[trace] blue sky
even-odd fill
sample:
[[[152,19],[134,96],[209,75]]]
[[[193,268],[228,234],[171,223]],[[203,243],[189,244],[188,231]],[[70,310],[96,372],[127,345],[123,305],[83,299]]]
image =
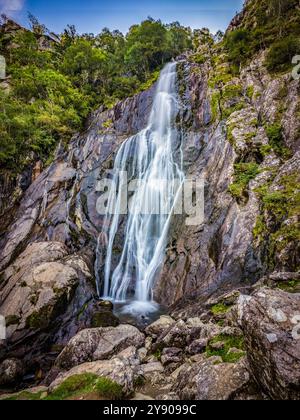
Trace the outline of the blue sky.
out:
[[[0,0],[0,11],[12,16],[21,23],[25,25],[28,10],[51,30],[60,33],[67,24],[75,24],[79,32],[88,32],[99,33],[104,26],[126,32],[131,25],[151,16],[156,19],[160,18],[164,22],[178,21],[182,24],[194,28],[208,27],[214,32],[220,29],[224,30],[236,12],[241,9],[244,0],[119,0]]]

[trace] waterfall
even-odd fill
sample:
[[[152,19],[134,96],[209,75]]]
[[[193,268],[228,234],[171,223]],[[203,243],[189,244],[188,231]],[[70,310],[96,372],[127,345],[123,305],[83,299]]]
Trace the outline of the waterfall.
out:
[[[147,127],[136,135],[126,140],[119,149],[115,160],[113,172],[113,179],[117,186],[134,179],[138,181],[132,196],[129,201],[130,211],[127,217],[121,254],[116,269],[112,273],[112,256],[121,219],[122,207],[120,188],[117,188],[117,194],[111,193],[108,202],[108,209],[111,209],[115,198],[114,214],[108,211],[105,217],[103,231],[100,236],[107,245],[105,264],[103,296],[118,302],[127,302],[131,299],[130,308],[134,311],[147,313],[156,310],[156,305],[153,301],[153,289],[155,280],[160,271],[164,258],[167,244],[169,227],[174,207],[179,196],[184,178],[182,163],[181,137],[176,128],[176,119],[179,111],[178,98],[176,90],[176,63],[169,63],[161,73]]]

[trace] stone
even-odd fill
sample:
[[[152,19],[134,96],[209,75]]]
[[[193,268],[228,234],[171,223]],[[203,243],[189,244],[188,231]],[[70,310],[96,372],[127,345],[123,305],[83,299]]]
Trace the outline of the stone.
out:
[[[118,327],[98,328],[82,330],[76,336],[72,338],[56,360],[55,365],[64,369],[69,369],[84,362],[101,360],[109,358],[130,346],[139,347],[143,346],[145,339],[144,335],[136,328],[130,325],[119,325]]]
[[[181,349],[175,348],[164,348],[162,352],[161,358],[161,362],[163,365],[164,366],[168,365],[172,363],[179,363],[183,361],[183,354]]]
[[[7,340],[14,340],[14,334],[18,340],[18,333],[23,330],[22,335],[23,337],[32,333],[32,330],[47,329],[53,320],[60,315],[64,308],[70,301],[81,277],[92,278],[91,274],[85,262],[80,256],[76,258],[76,266],[72,264],[72,261],[65,260],[68,250],[63,244],[55,242],[39,242],[30,244],[25,250],[17,259],[14,264],[5,270],[3,274],[4,284],[0,293],[1,302],[0,313],[7,318],[16,320],[7,331]]]
[[[150,325],[145,329],[145,333],[155,339],[159,336],[166,330],[172,326],[175,322],[175,320],[169,316],[165,315],[163,315],[156,321]]]
[[[22,376],[24,372],[23,366],[20,360],[14,359],[8,359],[3,361],[0,365],[0,384],[1,386],[6,385],[10,385],[16,383]]]
[[[187,351],[190,355],[195,355],[204,352],[207,346],[208,342],[208,340],[206,339],[197,339],[199,340],[195,340],[188,346]]]
[[[154,400],[151,396],[145,395],[141,393],[135,393],[135,394],[134,398],[130,399],[133,401],[141,401]]]
[[[83,363],[70,369],[69,371],[60,373],[57,377],[51,384],[48,391],[52,392],[68,378],[72,376],[87,373],[91,373],[100,377],[104,377],[108,378],[122,386],[125,395],[131,395],[134,389],[134,381],[135,377],[134,372],[134,365],[131,363],[138,363],[137,359],[128,358],[127,349],[125,353],[121,353],[115,356],[111,360],[106,360]],[[133,349],[128,350],[132,355]]]
[[[245,359],[241,359],[238,363],[234,364],[228,363],[221,363],[220,358],[216,357],[207,358],[203,357],[201,361],[192,365],[182,369],[178,376],[177,382],[173,386],[172,391],[179,395],[180,399],[189,400],[230,400],[249,383],[250,377]]]
[[[217,341],[219,342],[211,343],[210,344],[210,348],[214,350],[222,350],[224,347],[225,343],[222,341]]]
[[[243,331],[245,339],[245,345],[252,374],[256,381],[264,392],[272,399],[293,400],[300,399],[300,294],[291,294],[278,290],[274,290],[267,288],[262,288],[254,293],[251,297],[247,297],[241,296],[238,304],[238,321],[239,325]]]
[[[163,394],[156,397],[156,400],[161,401],[176,401],[180,400],[180,399],[176,393],[172,392],[171,392],[167,394]]]
[[[102,309],[104,308],[110,311],[113,311],[113,303],[110,301],[105,300],[101,300],[98,302],[98,306]]]
[[[113,314],[110,310],[104,309],[93,314],[92,318],[91,323],[92,328],[105,327],[117,327],[120,323],[119,319]]]
[[[158,362],[152,362],[139,366],[139,371],[138,369],[139,374],[145,377],[146,378],[151,378],[153,374],[155,374],[160,373],[164,371],[164,369],[161,363],[157,361]]]

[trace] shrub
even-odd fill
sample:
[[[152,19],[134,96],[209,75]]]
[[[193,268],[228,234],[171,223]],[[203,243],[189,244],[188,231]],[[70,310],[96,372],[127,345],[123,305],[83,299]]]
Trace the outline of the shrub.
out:
[[[299,40],[293,36],[289,36],[276,42],[272,45],[267,55],[265,64],[267,68],[271,73],[289,70],[292,66],[292,59],[296,54],[300,52],[300,44]]]

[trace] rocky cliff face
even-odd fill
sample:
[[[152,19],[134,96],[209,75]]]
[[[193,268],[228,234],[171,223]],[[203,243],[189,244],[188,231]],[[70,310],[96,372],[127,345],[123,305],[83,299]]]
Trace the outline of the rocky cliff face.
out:
[[[217,57],[206,47],[206,64],[196,64],[191,57],[184,57],[178,64],[178,86],[182,103],[180,124],[184,134],[183,149],[185,173],[194,178],[204,175],[205,181],[205,221],[201,226],[187,227],[184,218],[174,218],[163,270],[156,284],[155,296],[160,303],[172,310],[175,319],[205,314],[205,302],[235,290],[249,294],[258,280],[264,276],[263,284],[296,288],[299,282],[296,272],[299,266],[297,195],[299,191],[300,126],[299,121],[299,82],[287,74],[272,78],[263,66],[264,52],[257,55],[254,60],[237,75],[231,75],[225,55]],[[95,262],[98,238],[102,228],[103,219],[96,211],[98,181],[110,173],[116,152],[124,140],[146,126],[155,87],[149,90],[118,104],[115,108],[103,112],[99,110],[91,118],[87,130],[74,138],[67,151],[60,147],[55,160],[26,190],[19,205],[10,210],[13,220],[3,211],[0,244],[0,313],[6,317],[8,338],[1,348],[0,358],[24,357],[26,367],[41,366],[48,362],[42,352],[49,355],[49,368],[55,355],[79,330],[94,326],[95,315],[104,314],[95,301]],[[201,381],[197,380],[203,369],[209,377],[211,370],[219,370],[202,360],[200,365],[192,370],[195,381],[188,390],[183,372],[173,388],[173,392],[182,397],[201,395]],[[247,367],[241,365],[232,391],[241,390],[248,381]],[[251,359],[255,378],[259,382],[257,368],[261,354],[254,355]],[[249,349],[258,340],[261,346],[265,346],[263,338],[258,337],[248,342]],[[115,259],[120,252],[122,233],[122,222],[119,235],[120,245],[114,249]],[[170,348],[178,347],[174,342],[165,344],[167,361]],[[268,390],[271,377],[265,377],[262,386]],[[220,372],[230,376],[230,369],[223,365]],[[113,324],[117,321],[105,308],[105,313]],[[299,295],[295,295],[295,311],[299,306]],[[248,317],[241,320],[249,330]],[[188,348],[194,342],[190,338],[184,345]],[[173,352],[169,360],[182,357]],[[269,368],[274,372],[277,368],[275,363]],[[280,115],[281,127],[276,124]],[[199,341],[193,348],[202,347]],[[97,268],[101,274],[101,261]]]

